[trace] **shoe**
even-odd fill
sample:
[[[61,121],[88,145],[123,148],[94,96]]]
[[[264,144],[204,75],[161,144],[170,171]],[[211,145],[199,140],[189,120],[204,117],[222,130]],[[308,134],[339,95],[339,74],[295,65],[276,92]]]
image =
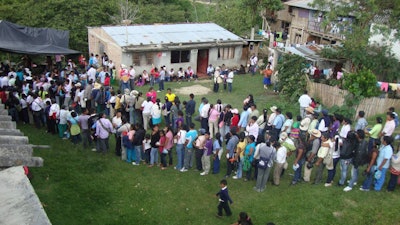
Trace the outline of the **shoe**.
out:
[[[354,181],[353,186],[356,186],[357,184],[357,182],[355,182]],[[350,184],[350,180],[348,180],[347,183]]]
[[[207,175],[209,173],[205,172],[200,173],[201,176]]]
[[[132,165],[137,166],[138,166],[140,165],[135,162],[132,162]]]
[[[91,149],[91,151],[96,152],[97,151],[96,148],[92,148],[94,149]]]
[[[348,186],[344,188],[343,191],[347,192],[353,190],[351,189],[353,188]]]
[[[234,179],[241,179],[239,177],[235,176],[231,177]]]
[[[243,180],[246,182],[249,180],[246,178]]]
[[[324,185],[325,187],[329,187],[332,186],[332,183],[325,183]]]
[[[162,92],[159,90],[157,90],[157,92]]]
[[[175,165],[174,169],[176,170],[177,168]]]
[[[342,187],[340,186],[344,186],[344,184],[337,183],[337,186]]]
[[[296,185],[298,183],[295,181],[293,181],[289,184],[292,185]]]
[[[227,175],[224,176],[225,179],[230,177]]]
[[[183,168],[179,171],[182,172],[187,172],[188,170],[184,168]]]
[[[257,187],[253,187],[253,190],[258,191],[259,189]]]
[[[360,188],[359,190],[362,191],[366,192],[371,191],[369,189],[365,189],[361,187]]]
[[[166,167],[161,167],[161,170],[166,170],[168,168]]]
[[[216,214],[217,219],[218,218],[222,218],[222,215],[220,215]]]

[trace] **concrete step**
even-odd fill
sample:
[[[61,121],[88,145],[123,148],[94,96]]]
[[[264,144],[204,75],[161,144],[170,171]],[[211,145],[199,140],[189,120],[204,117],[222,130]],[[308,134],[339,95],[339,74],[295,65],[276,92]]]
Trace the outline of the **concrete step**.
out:
[[[0,136],[6,135],[7,136],[24,136],[24,135],[20,130],[16,129],[8,129],[0,128]]]
[[[11,136],[3,135],[5,136],[0,136],[0,144],[20,145],[25,145],[29,144],[29,142],[28,137],[22,136]]]
[[[8,115],[0,115],[0,121],[11,121],[12,119],[12,117]]]
[[[3,167],[10,167],[24,165],[30,167],[42,167],[43,165],[43,159],[39,157],[21,158],[18,157],[18,158],[6,156],[4,157],[0,156],[0,166]]]
[[[0,144],[0,157],[5,157],[7,156],[15,158],[28,158],[32,157],[33,151],[32,145],[26,145],[4,144]]]
[[[11,129],[16,129],[16,123],[13,121],[0,121],[0,128]]]
[[[0,115],[8,115],[8,110],[4,109],[0,109]]]

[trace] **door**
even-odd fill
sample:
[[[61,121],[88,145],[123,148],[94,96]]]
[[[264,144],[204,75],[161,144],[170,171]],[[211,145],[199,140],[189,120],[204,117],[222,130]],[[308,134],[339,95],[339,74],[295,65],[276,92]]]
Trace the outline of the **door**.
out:
[[[207,71],[209,55],[209,50],[207,49],[200,49],[198,50],[197,65],[197,73],[198,77],[206,77],[207,75]]]

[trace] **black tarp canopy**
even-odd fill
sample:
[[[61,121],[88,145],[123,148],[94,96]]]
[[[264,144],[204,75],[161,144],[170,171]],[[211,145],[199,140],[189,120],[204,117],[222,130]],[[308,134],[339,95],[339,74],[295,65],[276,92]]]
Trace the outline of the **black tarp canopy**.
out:
[[[8,22],[9,21],[0,20],[0,51],[33,55],[44,54],[48,55],[63,54],[67,55],[72,54],[79,54],[80,52],[68,48],[69,40],[69,31],[58,30],[54,29],[46,28],[37,28],[22,26]]]

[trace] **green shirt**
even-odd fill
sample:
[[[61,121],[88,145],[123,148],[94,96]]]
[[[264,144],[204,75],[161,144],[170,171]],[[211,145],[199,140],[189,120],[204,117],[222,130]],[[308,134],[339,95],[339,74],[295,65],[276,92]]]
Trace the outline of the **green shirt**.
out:
[[[374,126],[369,132],[371,138],[378,139],[378,137],[382,129],[382,124],[378,124],[380,123],[374,125]]]

